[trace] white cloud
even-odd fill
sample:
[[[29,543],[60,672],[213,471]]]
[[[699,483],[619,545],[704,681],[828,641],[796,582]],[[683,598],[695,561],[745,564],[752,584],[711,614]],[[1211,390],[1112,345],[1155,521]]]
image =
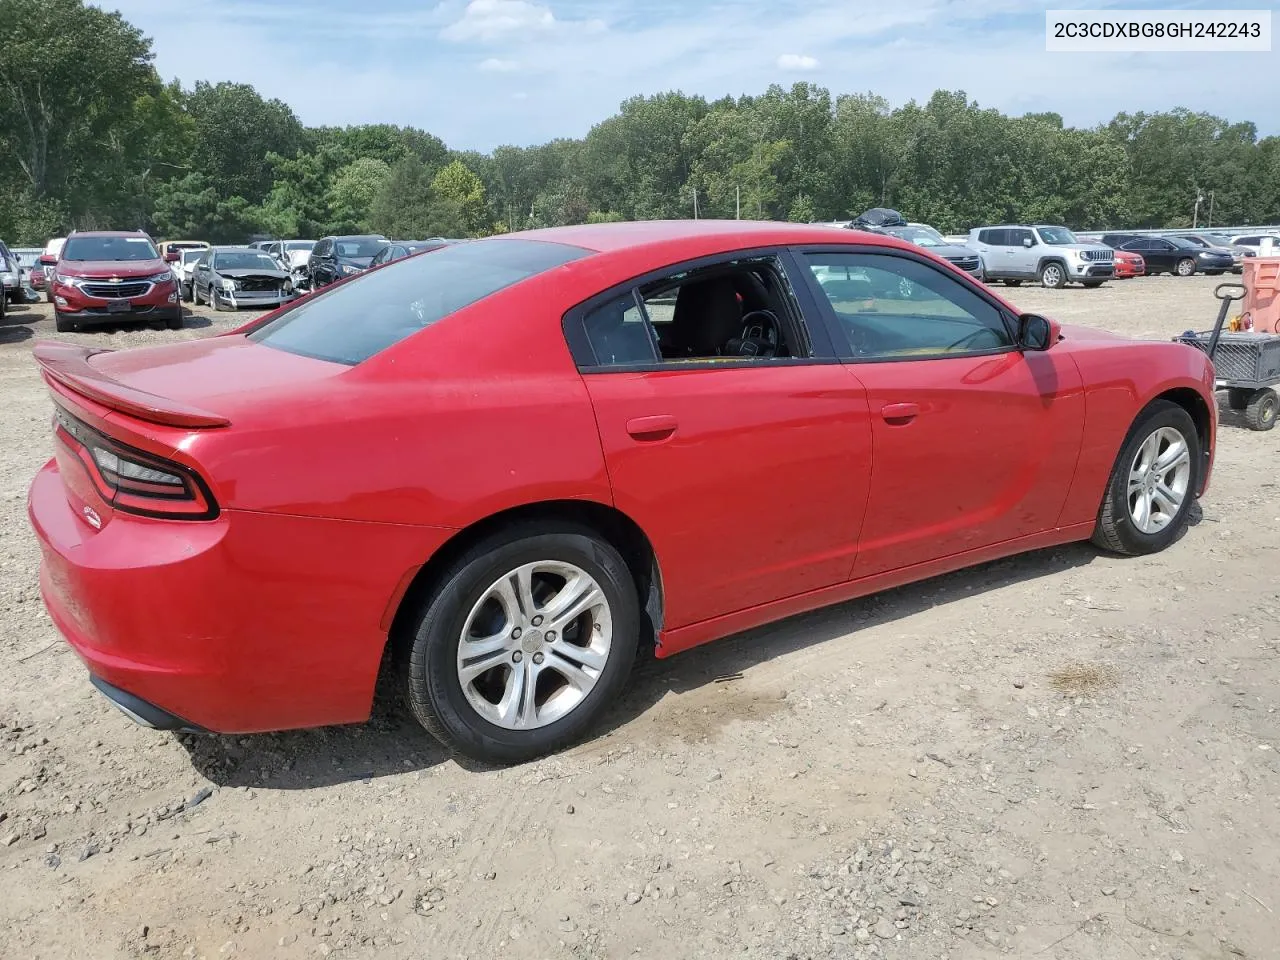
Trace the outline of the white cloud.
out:
[[[444,39],[461,42],[473,41],[490,42],[506,39],[519,39],[534,33],[546,34],[563,27],[583,27],[591,31],[600,31],[605,27],[601,20],[558,21],[549,7],[526,0],[470,0],[460,19],[446,27],[440,34]]]
[[[800,54],[781,54],[776,62],[779,69],[797,71],[807,71],[817,69],[820,62],[812,56]]]
[[[511,72],[519,69],[519,64],[515,61],[496,58],[488,58],[479,63],[479,69],[488,72]]]

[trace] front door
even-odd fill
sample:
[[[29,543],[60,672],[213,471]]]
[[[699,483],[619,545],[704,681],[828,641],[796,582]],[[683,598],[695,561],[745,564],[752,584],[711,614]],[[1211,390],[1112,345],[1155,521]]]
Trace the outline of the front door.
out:
[[[664,627],[673,629],[838,583],[847,578],[856,550],[871,473],[871,430],[864,391],[832,357],[815,356],[780,264],[772,255],[697,265],[695,269],[642,279],[638,286],[598,298],[569,319],[583,334],[575,353],[595,410],[616,506],[645,530],[657,555],[665,592]]]
[[[808,251],[801,257],[815,277],[839,268],[867,278],[875,289],[900,291],[898,297],[842,300],[830,295],[831,287],[813,283],[831,309],[827,316],[851,376],[865,389],[872,423],[874,472],[853,575],[855,579],[1038,533],[1055,527],[1073,476],[1082,435],[1084,408],[1081,375],[1064,351],[1023,352],[1015,346],[1013,318],[978,285],[916,255],[871,251],[852,253]]]
[[[1035,247],[1036,239],[1034,232],[1027,228],[1012,228],[1007,231],[1009,235],[1011,269],[1014,276],[1026,278],[1034,278],[1038,272],[1038,254]]]

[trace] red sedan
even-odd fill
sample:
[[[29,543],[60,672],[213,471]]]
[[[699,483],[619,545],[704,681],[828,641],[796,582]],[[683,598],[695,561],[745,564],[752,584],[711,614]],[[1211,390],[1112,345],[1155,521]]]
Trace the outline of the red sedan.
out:
[[[1116,249],[1114,253],[1114,277],[1118,279],[1131,278],[1145,275],[1145,261],[1139,254],[1129,251]]]
[[[136,719],[156,727],[241,733],[365,720],[383,664],[422,723],[456,751],[508,763],[553,751],[586,734],[618,697],[640,647],[664,656],[781,617],[1019,552],[1086,539],[1125,555],[1160,551],[1179,536],[1208,479],[1214,450],[1213,373],[1203,353],[1175,342],[1137,342],[1023,313],[927,250],[884,236],[795,225],[697,221],[580,226],[457,243],[367,272],[221,336],[120,352],[46,342],[35,349],[54,400],[55,455],[34,478],[28,512],[43,549],[40,586],[54,621],[86,663],[95,685]]]

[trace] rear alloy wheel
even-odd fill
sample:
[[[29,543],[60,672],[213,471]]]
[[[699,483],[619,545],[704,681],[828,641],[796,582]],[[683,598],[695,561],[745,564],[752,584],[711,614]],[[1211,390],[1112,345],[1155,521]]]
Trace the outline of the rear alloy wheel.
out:
[[[1253,430],[1264,431],[1272,429],[1275,425],[1277,417],[1278,397],[1276,391],[1270,388],[1264,388],[1254,392],[1245,410],[1245,419],[1248,426]]]
[[[1200,444],[1194,423],[1185,409],[1168,401],[1158,400],[1148,406],[1137,418],[1115,463],[1101,506],[1093,539],[1098,546],[1121,554],[1136,555],[1158,552],[1172,543],[1186,526],[1188,513],[1198,487]]]
[[[1048,262],[1041,267],[1039,278],[1042,287],[1058,289],[1064,286],[1066,282],[1066,273],[1062,265],[1056,262]]]
[[[1181,258],[1176,265],[1176,271],[1177,275],[1184,277],[1192,276],[1196,271],[1196,265],[1194,260],[1190,258]]]
[[[640,615],[636,589],[626,564],[612,546],[589,529],[556,524],[529,523],[478,544],[462,556],[442,578],[401,654],[401,676],[410,708],[422,725],[453,751],[484,762],[519,763],[559,750],[585,735],[616,700],[628,676],[638,645]]]

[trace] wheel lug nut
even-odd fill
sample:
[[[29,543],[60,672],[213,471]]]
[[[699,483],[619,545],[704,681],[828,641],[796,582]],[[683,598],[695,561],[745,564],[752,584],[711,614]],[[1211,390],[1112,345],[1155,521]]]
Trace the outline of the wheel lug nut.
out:
[[[521,651],[515,651],[512,655],[513,662],[517,663],[521,662],[523,656]]]
[[[542,653],[535,653],[533,657],[533,662],[536,664],[540,664],[544,661],[544,657]]]
[[[545,634],[545,638],[546,642],[553,642],[556,640],[557,636],[556,632],[553,630],[548,630]]]
[[[513,630],[511,635],[513,639],[519,639],[522,633],[521,629],[517,627]]]
[[[532,618],[532,625],[536,627],[541,625],[543,621],[543,617],[541,615],[537,615]]]

